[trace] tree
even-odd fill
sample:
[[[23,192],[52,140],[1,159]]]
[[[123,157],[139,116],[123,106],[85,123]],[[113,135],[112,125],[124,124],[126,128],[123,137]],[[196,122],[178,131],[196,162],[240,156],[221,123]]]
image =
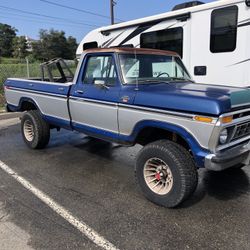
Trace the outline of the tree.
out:
[[[13,27],[7,24],[0,23],[0,55],[3,56],[9,57],[12,56],[13,48],[13,40],[16,36],[16,34],[17,30]]]
[[[40,61],[48,60],[45,58],[44,51],[46,49],[44,49],[42,45],[43,45],[41,41],[40,40],[38,41],[32,42],[32,54],[34,58]]]
[[[33,46],[33,54],[36,59],[41,60],[49,60],[54,58],[59,57],[66,59],[74,59],[77,45],[75,38],[71,37],[70,37],[66,40],[65,33],[66,32],[61,31],[57,31],[53,29],[49,30],[51,31],[44,30],[40,30],[39,35],[40,36],[40,40],[39,41],[34,43]]]
[[[27,48],[27,44],[25,36],[21,36],[19,37],[15,37],[13,40],[13,56],[17,58],[25,58],[28,54]]]
[[[76,55],[76,51],[78,46],[77,42],[75,38],[71,36],[70,35],[67,39],[67,46],[69,51],[67,52],[69,53],[68,56],[69,59],[74,59]]]

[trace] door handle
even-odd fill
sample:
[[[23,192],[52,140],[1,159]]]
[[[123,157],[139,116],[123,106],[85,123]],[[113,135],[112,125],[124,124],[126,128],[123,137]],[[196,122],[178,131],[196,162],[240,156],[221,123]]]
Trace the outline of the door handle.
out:
[[[33,87],[35,85],[31,83],[27,84],[31,87]]]
[[[63,91],[65,89],[63,87],[59,87],[58,89],[59,91]]]
[[[81,94],[85,93],[81,90],[77,90],[76,93]]]

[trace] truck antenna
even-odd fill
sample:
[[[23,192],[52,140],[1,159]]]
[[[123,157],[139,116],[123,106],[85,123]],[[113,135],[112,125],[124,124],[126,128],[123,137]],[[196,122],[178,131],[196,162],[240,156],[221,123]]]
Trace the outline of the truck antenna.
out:
[[[116,4],[117,3],[113,0],[110,0],[110,10],[111,24],[112,26],[114,23],[114,7]]]
[[[139,90],[138,86],[138,82],[139,70],[139,60],[138,63],[138,77],[136,74],[136,86],[135,90],[138,91]],[[137,56],[136,49],[134,49],[135,59],[137,64]]]

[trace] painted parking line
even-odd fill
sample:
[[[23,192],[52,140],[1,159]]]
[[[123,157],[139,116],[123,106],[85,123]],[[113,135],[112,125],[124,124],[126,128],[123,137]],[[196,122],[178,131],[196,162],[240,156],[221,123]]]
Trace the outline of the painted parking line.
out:
[[[31,192],[38,198],[64,219],[72,225],[77,229],[85,236],[98,246],[106,250],[119,250],[115,246],[99,234],[85,223],[75,217],[68,211],[63,207],[56,202],[51,198],[40,190],[34,186],[28,181],[19,175],[2,161],[0,161],[0,168],[17,181],[25,188]]]

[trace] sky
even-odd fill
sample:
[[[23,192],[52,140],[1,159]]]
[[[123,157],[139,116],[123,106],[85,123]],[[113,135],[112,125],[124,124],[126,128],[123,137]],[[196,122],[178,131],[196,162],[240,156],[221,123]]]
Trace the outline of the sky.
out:
[[[85,35],[90,31],[96,28],[110,24],[110,0],[0,0],[0,23],[5,23],[10,25],[18,30],[17,35],[26,35],[34,39],[39,39],[39,29],[52,29],[65,31],[66,36],[74,36],[79,43]],[[127,21],[148,16],[162,13],[171,10],[174,5],[188,1],[186,0],[115,0],[116,4],[114,10],[116,22]],[[202,0],[206,3],[215,1],[213,0]],[[70,8],[66,8],[58,5],[70,6]]]

